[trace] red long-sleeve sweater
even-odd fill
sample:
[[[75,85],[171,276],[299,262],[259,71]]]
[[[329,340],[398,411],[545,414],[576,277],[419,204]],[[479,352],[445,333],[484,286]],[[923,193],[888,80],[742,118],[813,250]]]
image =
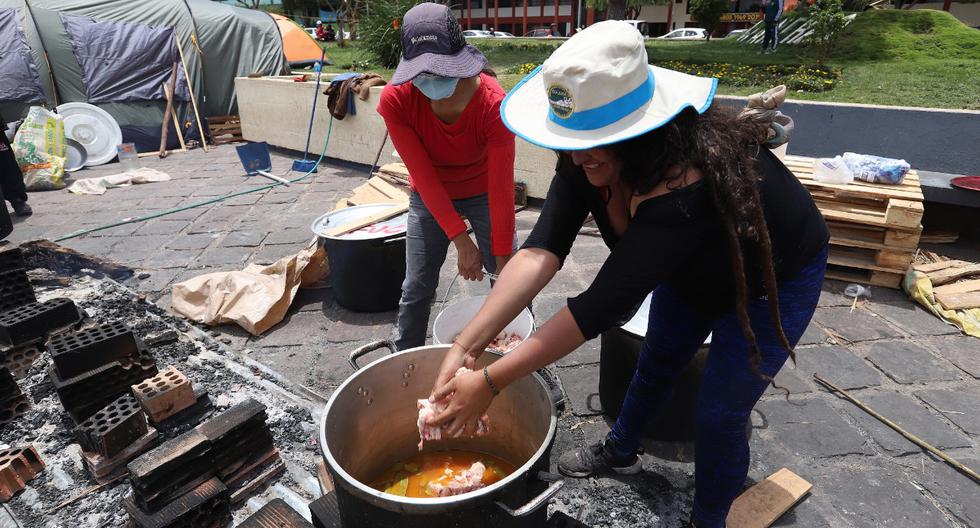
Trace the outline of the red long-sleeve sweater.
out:
[[[449,124],[443,122],[431,111],[430,100],[409,82],[401,85],[386,85],[381,96],[377,111],[384,119],[394,146],[408,169],[412,188],[416,191],[448,237],[452,239],[466,231],[466,226],[452,204],[452,200],[488,194],[491,229],[491,248],[493,256],[511,255],[514,232],[514,174],[515,136],[504,126],[500,113],[500,104],[506,94],[493,76],[481,74],[481,84],[456,122]]]

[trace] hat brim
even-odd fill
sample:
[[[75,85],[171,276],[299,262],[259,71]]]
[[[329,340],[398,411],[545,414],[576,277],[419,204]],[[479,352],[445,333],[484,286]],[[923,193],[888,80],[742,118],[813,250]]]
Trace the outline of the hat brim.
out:
[[[426,53],[410,59],[401,59],[391,80],[391,84],[398,85],[410,81],[420,74],[425,73],[446,77],[467,78],[476,76],[487,66],[487,60],[481,52],[471,45],[467,44],[463,49],[452,55],[448,55],[432,53]]]
[[[611,144],[636,137],[666,124],[687,107],[694,108],[699,114],[710,108],[717,86],[717,79],[690,75],[650,65],[649,67],[654,79],[654,94],[648,103],[612,124],[594,130],[579,130],[563,127],[549,118],[549,104],[540,67],[523,79],[506,97],[501,106],[501,114],[506,126],[518,136],[533,144],[552,150],[583,150]]]

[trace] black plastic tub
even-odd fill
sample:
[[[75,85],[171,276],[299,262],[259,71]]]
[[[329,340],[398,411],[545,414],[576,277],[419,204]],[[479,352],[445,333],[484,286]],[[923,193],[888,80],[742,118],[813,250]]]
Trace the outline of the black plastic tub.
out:
[[[646,334],[650,304],[649,295],[635,315],[627,324],[604,332],[601,336],[599,384],[599,395],[603,412],[614,418],[619,416],[631,380],[636,369],[642,344]],[[680,375],[675,386],[675,394],[658,419],[648,423],[646,437],[656,440],[679,442],[693,442],[696,432],[696,413],[698,398],[710,341],[710,335],[705,344],[700,348],[684,371]]]
[[[395,217],[340,236],[328,236],[324,234],[329,230],[397,206],[393,203],[380,203],[352,207],[332,212],[318,218],[312,225],[312,230],[319,238],[326,251],[330,270],[330,281],[337,303],[346,309],[363,312],[376,312],[397,309],[406,270],[405,264],[407,212]]]

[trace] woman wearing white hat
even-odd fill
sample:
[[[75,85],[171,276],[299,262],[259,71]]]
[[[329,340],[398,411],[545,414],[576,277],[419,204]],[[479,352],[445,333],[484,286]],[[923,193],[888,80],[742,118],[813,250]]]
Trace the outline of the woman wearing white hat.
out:
[[[455,435],[472,429],[497,394],[515,380],[553,362],[628,318],[649,292],[653,291],[648,330],[637,368],[617,422],[604,442],[567,452],[559,459],[559,469],[570,476],[584,476],[603,469],[634,474],[642,470],[638,447],[647,421],[655,418],[669,399],[675,380],[710,332],[713,336],[699,397],[695,496],[690,525],[698,527],[722,528],[733,500],[742,490],[748,470],[749,450],[745,427],[750,411],[787,358],[808,325],[817,304],[827,259],[828,230],[810,195],[768,149],[761,147],[766,130],[711,104],[717,81],[650,66],[641,34],[625,23],[607,20],[574,35],[508,95],[501,110],[508,128],[528,141],[558,152],[557,171],[534,231],[501,275],[482,310],[456,338],[443,364],[431,399],[452,398],[448,410],[433,420]],[[584,220],[592,214],[611,253],[588,289],[573,299],[518,348],[482,371],[452,377],[460,365],[471,365],[493,338],[551,280],[564,261]]]

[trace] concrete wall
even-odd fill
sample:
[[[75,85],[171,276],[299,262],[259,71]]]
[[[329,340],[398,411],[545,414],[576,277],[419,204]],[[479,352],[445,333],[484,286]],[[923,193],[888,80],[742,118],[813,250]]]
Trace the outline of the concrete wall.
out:
[[[667,23],[668,5],[643,5],[637,19],[657,23]],[[686,13],[688,0],[684,0],[679,3],[670,0],[669,1],[674,2],[671,15],[672,26],[670,30],[685,27],[685,24],[693,20],[691,16]]]
[[[274,146],[303,152],[313,101],[315,82],[297,83],[286,77],[244,78],[235,78],[243,137],[250,141],[264,141]],[[385,124],[376,109],[382,87],[375,87],[368,101],[356,100],[357,115],[347,115],[344,120],[334,120],[327,152],[328,157],[369,165],[373,162],[385,133]],[[516,147],[515,180],[527,184],[530,197],[541,198],[546,195],[556,160],[554,153],[518,139]],[[326,136],[329,119],[325,96],[321,93],[318,98],[310,149],[313,156],[318,156]],[[384,164],[399,160],[393,155],[394,149],[389,140],[384,149],[379,163]],[[329,81],[330,75],[321,82],[321,92]]]
[[[906,159],[916,169],[957,174],[980,174],[980,111],[961,111],[788,101],[780,109],[796,121],[796,134],[788,149],[788,154],[823,157],[850,151]],[[276,78],[236,78],[243,137],[251,141],[265,141],[274,146],[300,151],[304,149],[314,90],[314,82],[297,83],[286,77]],[[381,88],[373,88],[369,101],[356,100],[357,115],[349,115],[342,121],[334,121],[327,156],[363,164],[372,164],[385,134],[384,121],[375,110]],[[516,148],[515,179],[527,185],[530,197],[542,198],[546,195],[555,164],[555,154],[518,139]],[[329,119],[325,96],[320,94],[310,148],[314,156],[320,152]],[[397,161],[389,141],[382,153],[380,164]],[[719,96],[717,101],[738,107],[744,106],[744,98]]]
[[[916,169],[964,175],[980,174],[980,111],[892,107],[886,106],[795,101],[787,101],[779,109],[794,119],[796,126],[795,135],[787,150],[789,154],[819,157],[832,156],[848,151],[905,159]],[[743,98],[719,96],[719,100],[741,107],[745,104]]]

